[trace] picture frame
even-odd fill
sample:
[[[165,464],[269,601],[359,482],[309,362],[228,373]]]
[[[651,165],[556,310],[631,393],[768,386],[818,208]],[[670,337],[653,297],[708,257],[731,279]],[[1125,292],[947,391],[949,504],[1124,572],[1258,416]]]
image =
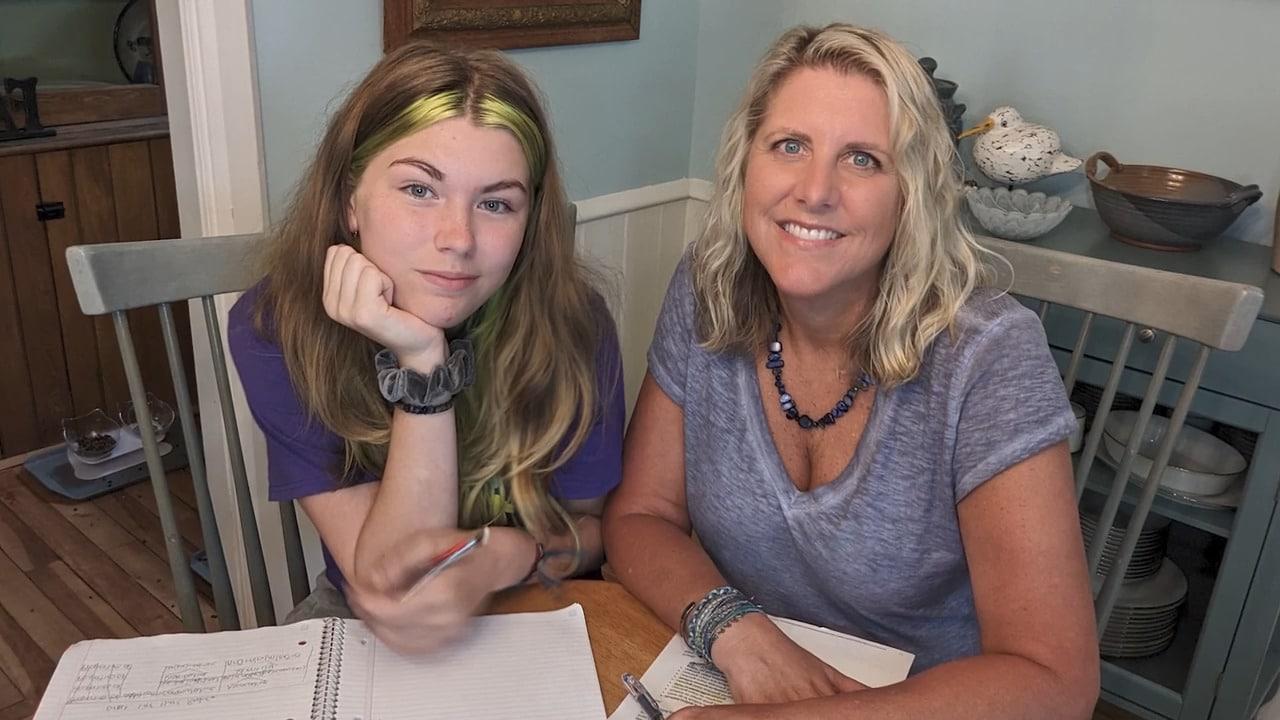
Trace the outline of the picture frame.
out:
[[[633,40],[639,37],[641,0],[557,0],[553,2],[538,0],[384,0],[384,50],[389,50],[413,37],[425,37],[439,40],[447,44],[505,49]]]

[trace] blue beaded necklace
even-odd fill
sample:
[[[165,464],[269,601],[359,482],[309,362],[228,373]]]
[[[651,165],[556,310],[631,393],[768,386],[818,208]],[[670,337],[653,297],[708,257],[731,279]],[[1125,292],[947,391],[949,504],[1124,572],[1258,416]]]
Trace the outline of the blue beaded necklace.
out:
[[[782,346],[780,340],[781,323],[775,323],[774,340],[769,344],[765,365],[773,374],[775,386],[779,394],[779,401],[781,408],[788,419],[794,421],[802,428],[807,430],[825,427],[834,424],[837,419],[845,414],[852,408],[855,396],[873,384],[871,377],[865,372],[860,373],[857,383],[851,386],[831,410],[817,420],[799,412],[792,397],[786,389],[782,377],[782,369],[785,364],[782,358]]]

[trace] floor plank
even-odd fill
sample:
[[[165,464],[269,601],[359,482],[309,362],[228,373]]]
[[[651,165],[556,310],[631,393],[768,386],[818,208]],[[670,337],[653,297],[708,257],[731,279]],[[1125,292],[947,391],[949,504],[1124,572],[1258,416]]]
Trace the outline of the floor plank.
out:
[[[69,619],[89,638],[123,638],[134,637],[139,634],[108,602],[87,585],[63,562],[55,561],[30,573],[31,579],[65,616]]]
[[[23,700],[23,695],[21,691],[4,673],[0,672],[0,708],[6,708]]]
[[[163,560],[138,542],[131,542],[116,549],[112,555],[115,560],[144,589],[163,604],[176,616],[181,616],[173,579],[167,560]],[[218,629],[217,614],[210,602],[197,591],[197,597],[206,629]]]
[[[51,660],[56,661],[70,645],[86,638],[82,631],[62,613],[6,555],[0,554],[0,604]]]
[[[166,558],[167,554],[159,518],[134,498],[124,492],[119,492],[100,497],[95,501],[98,507],[136,540],[140,542],[159,557]],[[194,552],[198,546],[188,542],[184,539],[184,546],[188,553]]]
[[[126,532],[91,501],[75,502],[50,501],[50,506],[65,518],[99,548],[109,553],[120,546],[136,541],[131,535]]]
[[[10,478],[7,482],[0,481],[0,502],[6,505],[46,542],[53,551],[92,588],[102,597],[111,598],[111,603],[130,624],[143,634],[158,634],[181,631],[182,627],[177,617],[142,587],[107,554],[95,545],[43,499],[37,497],[22,483]]]
[[[0,669],[26,697],[34,702],[41,696],[51,677],[55,664],[6,611],[0,607]]]
[[[189,468],[182,468],[169,472],[168,477],[171,491],[175,498],[193,510],[197,508],[193,481]]]
[[[57,556],[26,524],[22,522],[4,505],[0,503],[0,551],[7,555],[13,562],[25,571],[29,571],[35,568],[56,560]]]
[[[192,508],[174,497],[172,505],[174,512],[174,519],[180,534],[185,541],[197,545],[202,545],[202,538],[201,527],[197,512]],[[138,502],[158,519],[159,512],[150,482],[135,484],[124,489],[123,492]]]
[[[29,720],[34,714],[37,706],[32,702],[26,701],[22,701],[13,705],[0,710],[0,720]]]

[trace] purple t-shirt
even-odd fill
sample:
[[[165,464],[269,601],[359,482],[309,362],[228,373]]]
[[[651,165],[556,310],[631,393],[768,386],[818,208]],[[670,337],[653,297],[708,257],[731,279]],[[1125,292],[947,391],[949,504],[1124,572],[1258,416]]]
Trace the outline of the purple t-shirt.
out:
[[[268,460],[269,498],[274,501],[286,501],[338,489],[338,471],[342,467],[344,448],[343,439],[308,414],[291,382],[280,347],[273,337],[262,337],[253,326],[252,309],[261,290],[259,285],[246,292],[230,310],[227,333],[231,352],[243,384],[252,416],[265,434]],[[616,331],[608,312],[601,310],[601,334],[597,357],[598,392],[602,408],[581,448],[552,476],[551,489],[554,496],[562,500],[592,499],[605,495],[621,481],[621,452],[625,415],[621,359]],[[327,575],[337,589],[343,588],[342,576],[327,547],[323,548]],[[377,477],[365,473],[354,480],[358,482],[376,481]]]

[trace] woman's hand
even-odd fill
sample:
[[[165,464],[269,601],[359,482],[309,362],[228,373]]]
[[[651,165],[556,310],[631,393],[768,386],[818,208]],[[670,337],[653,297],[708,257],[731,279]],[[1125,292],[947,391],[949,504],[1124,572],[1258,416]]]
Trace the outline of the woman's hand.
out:
[[[840,673],[799,646],[789,638],[767,617],[760,613],[751,613],[743,617],[725,630],[712,646],[713,662],[727,677],[734,700],[739,704],[782,703],[861,690],[866,686]]]
[[[491,594],[518,582],[531,565],[536,552],[531,538],[524,531],[508,528],[492,528],[486,544],[409,593],[425,572],[431,559],[447,548],[472,535],[473,531],[450,529],[422,531],[394,552],[381,556],[370,568],[359,568],[359,580],[346,586],[347,599],[357,616],[368,624],[376,636],[391,648],[403,654],[426,653],[440,648],[464,634],[470,618],[482,610]]]
[[[440,362],[436,357],[443,354],[445,345],[443,329],[433,327],[414,315],[393,306],[394,287],[390,278],[365,257],[349,245],[331,245],[326,254],[323,304],[325,311],[333,320],[362,334],[394,352],[403,367],[411,367],[414,358],[430,359],[423,364],[433,367]]]

